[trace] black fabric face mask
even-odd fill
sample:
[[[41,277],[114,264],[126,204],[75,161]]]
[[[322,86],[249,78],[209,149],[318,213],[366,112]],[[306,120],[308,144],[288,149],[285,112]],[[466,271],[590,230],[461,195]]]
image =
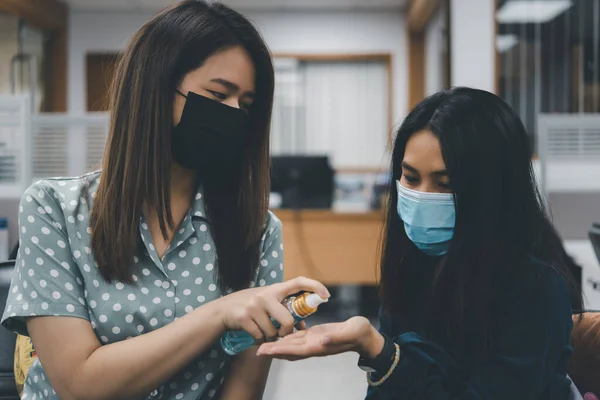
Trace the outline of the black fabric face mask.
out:
[[[171,150],[173,159],[185,168],[199,170],[206,168],[216,168],[231,169],[232,165],[240,163],[248,128],[248,116],[243,110],[231,107],[193,92],[188,92],[187,96],[178,91],[177,92],[186,98],[186,101],[179,124],[173,128],[171,139]]]

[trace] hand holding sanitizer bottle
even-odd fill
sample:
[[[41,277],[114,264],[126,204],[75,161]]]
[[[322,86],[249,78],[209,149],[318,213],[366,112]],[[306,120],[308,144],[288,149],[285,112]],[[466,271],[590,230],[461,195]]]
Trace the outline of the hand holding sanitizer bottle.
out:
[[[282,303],[294,317],[295,324],[316,312],[319,305],[329,300],[321,298],[318,294],[306,292],[298,296],[291,296],[285,299]],[[255,344],[254,338],[243,330],[227,331],[221,338],[221,344],[224,351],[231,356],[238,354],[251,347]],[[272,319],[274,326],[279,328],[279,323]]]

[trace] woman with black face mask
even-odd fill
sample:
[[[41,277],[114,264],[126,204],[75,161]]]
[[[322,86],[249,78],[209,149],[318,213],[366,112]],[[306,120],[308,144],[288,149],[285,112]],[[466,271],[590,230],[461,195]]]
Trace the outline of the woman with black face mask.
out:
[[[392,154],[392,177],[381,259],[381,287],[382,309],[379,333],[366,318],[354,318],[342,323],[317,326],[261,346],[259,354],[272,357],[295,359],[354,351],[360,353],[359,366],[368,372],[369,400],[408,399],[442,400],[447,399],[568,399],[570,381],[566,376],[571,350],[572,311],[582,310],[582,297],[569,271],[571,262],[545,212],[535,183],[527,134],[517,114],[497,96],[480,90],[458,88],[436,94],[424,100],[409,113],[398,132]]]
[[[317,282],[303,278],[284,282],[281,222],[267,211],[269,188],[269,125],[273,100],[274,73],[269,52],[253,25],[240,14],[220,4],[186,0],[158,14],[135,34],[118,65],[111,95],[111,124],[102,170],[76,178],[45,179],[32,185],[25,193],[20,204],[20,249],[3,323],[6,328],[31,337],[38,356],[29,371],[23,391],[24,398],[99,399],[140,398],[173,399],[260,399],[271,363],[249,350],[235,357],[225,354],[218,341],[226,331],[241,329],[251,334],[258,343],[291,333],[295,322],[281,301],[290,294],[305,290],[328,297],[327,289]],[[277,330],[270,318],[280,322]]]

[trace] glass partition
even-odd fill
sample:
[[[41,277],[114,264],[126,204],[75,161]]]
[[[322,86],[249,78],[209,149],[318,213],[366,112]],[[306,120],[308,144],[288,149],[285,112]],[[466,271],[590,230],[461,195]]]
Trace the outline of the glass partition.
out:
[[[536,122],[538,113],[600,113],[600,0],[499,0],[496,16],[498,24],[498,32],[496,45],[499,57],[499,94],[519,112],[534,143],[537,132]]]

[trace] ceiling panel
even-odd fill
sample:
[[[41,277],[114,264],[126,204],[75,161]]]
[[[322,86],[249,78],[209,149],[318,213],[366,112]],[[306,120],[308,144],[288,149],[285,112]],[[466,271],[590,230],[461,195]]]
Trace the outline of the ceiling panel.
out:
[[[313,9],[320,10],[328,9],[335,10],[364,9],[404,9],[410,0],[293,0],[223,0],[224,3],[238,9],[249,10],[309,10]],[[174,2],[173,0],[66,0],[73,8],[78,9],[105,11],[114,10],[155,10],[160,9]]]

